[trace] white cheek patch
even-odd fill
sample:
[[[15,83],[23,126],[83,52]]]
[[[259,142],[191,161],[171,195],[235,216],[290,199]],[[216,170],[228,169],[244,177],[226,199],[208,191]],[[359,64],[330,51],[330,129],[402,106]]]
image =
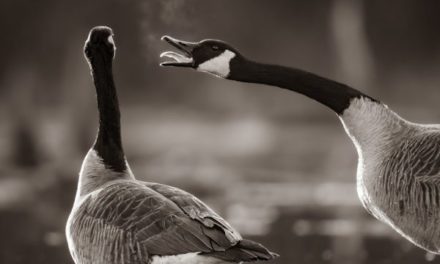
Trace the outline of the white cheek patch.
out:
[[[114,40],[112,35],[109,35],[107,39],[107,41],[113,45],[114,45]]]
[[[113,58],[115,57],[116,49],[116,48],[113,37],[112,35],[109,35],[107,39],[107,40],[111,45],[112,43],[113,51],[114,51]]]
[[[209,60],[204,62],[197,67],[197,71],[207,72],[215,75],[219,77],[225,78],[229,75],[230,71],[230,60],[236,56],[236,54],[229,50],[225,50],[222,54]]]
[[[88,36],[85,42],[85,43],[89,43],[90,42],[91,32],[89,32]]]

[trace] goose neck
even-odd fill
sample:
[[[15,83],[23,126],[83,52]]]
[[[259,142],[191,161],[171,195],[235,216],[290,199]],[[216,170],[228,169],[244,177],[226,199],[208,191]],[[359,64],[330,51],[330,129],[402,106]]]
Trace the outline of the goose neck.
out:
[[[240,61],[231,64],[231,71],[229,79],[245,82],[256,83],[275,86],[302,94],[317,101],[331,109],[339,115],[343,113],[345,109],[349,107],[351,99],[362,97],[368,97],[359,91],[348,86],[303,70],[284,66],[260,63],[244,59],[240,59]]]
[[[93,147],[106,165],[115,171],[120,172],[127,170],[122,144],[121,135],[120,114],[118,98],[113,78],[112,69],[112,57],[106,56],[97,52],[96,56],[93,56],[90,62],[95,86],[96,88],[98,109],[99,113],[99,128],[96,140]]]

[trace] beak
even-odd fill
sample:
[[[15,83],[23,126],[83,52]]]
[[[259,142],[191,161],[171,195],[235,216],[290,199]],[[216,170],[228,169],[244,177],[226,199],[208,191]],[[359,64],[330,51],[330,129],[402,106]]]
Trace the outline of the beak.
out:
[[[160,39],[167,42],[171,45],[178,49],[181,53],[171,51],[167,51],[160,54],[160,57],[165,57],[173,59],[173,61],[167,61],[160,63],[161,66],[165,66],[186,67],[193,67],[194,62],[192,55],[194,48],[199,44],[195,42],[189,42],[176,39],[169,36],[164,36]]]

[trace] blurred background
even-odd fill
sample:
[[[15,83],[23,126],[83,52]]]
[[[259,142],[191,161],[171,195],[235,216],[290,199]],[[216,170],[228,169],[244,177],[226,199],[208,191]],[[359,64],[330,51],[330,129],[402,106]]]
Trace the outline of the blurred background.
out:
[[[404,117],[416,122],[439,123],[440,73],[440,1],[331,0],[326,1],[258,0],[223,1],[183,0],[102,0],[81,2],[62,0],[1,0],[0,5],[0,58],[0,230],[0,263],[10,264],[29,263],[73,263],[67,249],[64,228],[74,197],[78,172],[82,159],[94,140],[97,124],[95,93],[88,66],[82,54],[83,44],[91,27],[106,24],[114,29],[117,48],[114,70],[122,110],[123,138],[126,154],[133,170],[139,179],[170,184],[194,193],[218,211],[245,236],[265,244],[283,257],[271,262],[276,264],[305,263],[440,263],[440,259],[417,248],[365,212],[357,198],[355,184],[357,156],[354,148],[335,115],[324,107],[300,95],[274,88],[226,81],[185,69],[165,69],[158,66],[160,52],[170,47],[159,40],[163,34],[194,41],[206,38],[218,38],[231,43],[249,57],[256,60],[298,67],[351,85],[385,102]]]

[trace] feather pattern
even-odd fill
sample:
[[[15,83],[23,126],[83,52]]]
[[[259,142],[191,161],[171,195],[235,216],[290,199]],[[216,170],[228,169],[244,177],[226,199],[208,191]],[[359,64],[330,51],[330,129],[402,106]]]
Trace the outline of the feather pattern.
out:
[[[232,248],[242,240],[240,234],[236,231],[223,219],[197,198],[186,192],[173,187],[155,183],[151,183],[132,180],[116,180],[85,196],[77,207],[71,218],[68,233],[72,234],[71,240],[76,251],[72,253],[77,262],[82,264],[95,263],[148,263],[153,256],[170,256],[195,252],[207,254],[217,252],[223,252],[225,259],[228,255],[228,249]],[[272,255],[261,245],[258,257],[253,256],[252,260],[262,259],[271,259]],[[251,260],[248,256],[238,261]],[[239,247],[230,253],[235,253]],[[237,261],[237,256],[231,258]]]
[[[440,224],[440,127],[435,125],[419,125],[406,121],[390,110],[384,105],[365,99],[355,99],[341,117],[344,126],[356,146],[359,156],[357,181],[359,196],[365,208],[377,218],[389,224],[402,235],[414,243],[435,253],[440,252]]]

